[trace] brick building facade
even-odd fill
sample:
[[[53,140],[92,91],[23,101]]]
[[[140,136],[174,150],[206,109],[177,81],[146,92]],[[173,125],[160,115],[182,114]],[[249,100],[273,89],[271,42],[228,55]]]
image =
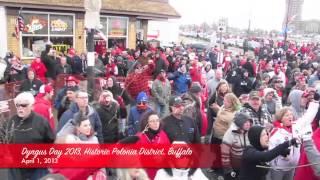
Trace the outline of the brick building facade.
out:
[[[84,29],[84,15],[85,11],[83,6],[84,0],[0,0],[0,26],[5,28],[6,37],[1,37],[5,44],[0,49],[0,56],[3,56],[3,52],[10,50],[24,59],[33,59],[43,48],[45,43],[51,42],[57,50],[64,51],[69,47],[73,47],[79,52],[84,52],[86,49],[86,33]],[[144,32],[142,39],[146,42],[147,34],[148,20],[159,19],[164,19],[179,18],[180,16],[173,7],[169,5],[168,0],[102,0],[102,7],[100,12],[101,18],[101,23],[104,27],[100,30],[107,36],[108,40],[104,41],[99,37],[95,37],[96,48],[99,49],[99,46],[104,46],[111,47],[115,44],[123,45],[126,48],[135,48],[137,40],[137,32]],[[14,35],[15,31],[17,17],[20,12],[25,22],[25,30],[19,34],[18,38]],[[2,13],[6,17],[1,17]]]

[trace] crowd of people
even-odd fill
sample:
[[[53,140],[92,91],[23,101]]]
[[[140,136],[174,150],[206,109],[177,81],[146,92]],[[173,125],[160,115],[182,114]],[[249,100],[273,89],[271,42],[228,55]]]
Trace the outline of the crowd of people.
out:
[[[20,89],[21,93],[13,99],[18,113],[2,124],[1,135],[1,143],[56,143],[61,144],[84,143],[97,144],[116,143],[159,144],[185,143],[190,144],[217,144],[212,154],[218,155],[221,167],[212,167],[205,173],[203,169],[102,169],[92,168],[74,169],[70,168],[34,169],[9,169],[9,179],[34,179],[45,178],[47,174],[72,179],[105,178],[113,176],[121,180],[138,179],[208,179],[205,174],[212,173],[227,180],[297,180],[306,179],[310,180],[319,178],[320,168],[318,163],[320,146],[319,134],[320,66],[320,45],[312,43],[306,44],[274,42],[262,46],[251,54],[245,51],[237,54],[227,49],[222,50],[216,47],[201,51],[185,47],[164,48],[149,46],[140,46],[133,50],[117,47],[110,49],[103,48],[95,53],[95,76],[103,81],[99,97],[89,103],[89,93],[79,85],[80,80],[76,76],[86,76],[87,61],[85,53],[81,54],[71,47],[65,55],[55,52],[50,44],[46,45],[46,49],[28,65],[24,65],[19,58],[10,51],[0,62],[0,83],[18,82],[23,84]],[[54,83],[59,74],[66,74],[65,85],[60,89],[54,89]],[[218,57],[220,52],[224,52],[221,61]],[[307,167],[299,168],[306,163]]]

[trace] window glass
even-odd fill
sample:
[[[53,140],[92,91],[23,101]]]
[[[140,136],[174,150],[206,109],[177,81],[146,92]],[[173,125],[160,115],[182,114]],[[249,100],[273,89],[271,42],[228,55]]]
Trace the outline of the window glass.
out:
[[[45,50],[45,44],[47,43],[48,37],[43,37],[33,36],[31,37],[22,37],[22,53],[23,57],[40,57],[42,51]]]
[[[22,16],[24,19],[25,27],[23,31],[23,34],[41,34],[43,35],[48,34],[48,15],[46,14],[37,14],[31,13],[33,14],[27,13],[23,13]]]
[[[53,34],[69,35],[73,35],[73,16],[67,15],[50,15],[50,34],[55,35]]]
[[[115,37],[120,36],[126,36],[127,34],[127,20],[126,18],[122,18],[110,17],[108,19],[108,35],[111,36]]]

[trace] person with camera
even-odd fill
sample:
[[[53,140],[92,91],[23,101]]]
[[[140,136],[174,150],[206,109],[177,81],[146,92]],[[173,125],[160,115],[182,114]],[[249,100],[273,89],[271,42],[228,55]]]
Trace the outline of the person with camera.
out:
[[[270,87],[274,89],[275,89],[276,92],[278,96],[282,98],[284,95],[284,87],[286,86],[283,86],[283,81],[280,77],[276,76],[274,76],[271,82]]]
[[[271,88],[265,88],[263,91],[263,96],[264,94],[263,100],[263,104],[271,115],[273,118],[275,115],[277,110],[280,110],[282,107],[281,97],[279,97],[275,90]]]

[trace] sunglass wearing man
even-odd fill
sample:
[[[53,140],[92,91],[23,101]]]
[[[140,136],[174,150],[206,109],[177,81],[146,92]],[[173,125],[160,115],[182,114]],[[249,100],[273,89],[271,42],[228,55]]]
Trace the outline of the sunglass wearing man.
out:
[[[140,129],[140,118],[143,113],[152,110],[148,103],[149,99],[148,100],[148,95],[144,92],[143,91],[139,93],[136,99],[136,105],[131,108],[128,120],[128,126],[129,124],[128,130],[128,134],[131,135],[135,135]]]
[[[10,143],[27,144],[31,143],[34,144],[53,143],[55,139],[55,135],[53,133],[48,121],[41,116],[36,113],[32,110],[34,102],[34,96],[28,92],[24,92],[19,94],[14,100],[15,105],[17,110],[17,114],[11,117],[7,122],[3,128],[5,129],[4,133],[0,135],[6,139],[0,139],[8,141],[0,143]],[[8,174],[10,179],[39,179],[47,173],[47,169],[10,169]]]

